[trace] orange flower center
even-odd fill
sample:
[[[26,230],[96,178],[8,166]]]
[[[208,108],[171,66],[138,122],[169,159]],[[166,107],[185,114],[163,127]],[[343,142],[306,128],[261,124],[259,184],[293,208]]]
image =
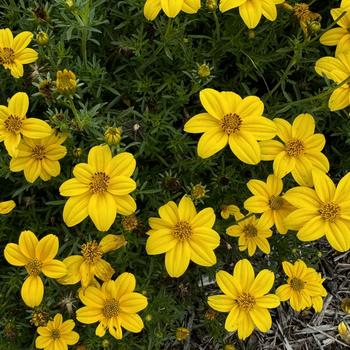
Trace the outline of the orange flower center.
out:
[[[114,299],[109,299],[105,301],[105,302],[102,313],[107,318],[111,318],[117,316],[119,312],[119,306],[118,302]]]
[[[256,303],[256,301],[254,297],[248,293],[242,293],[236,300],[238,305],[240,309],[242,309],[246,311],[249,311],[253,309]]]
[[[15,54],[13,50],[13,49],[4,47],[6,48],[0,48],[0,64],[13,64],[15,59]]]
[[[270,208],[273,210],[278,210],[282,208],[285,202],[285,201],[282,197],[278,196],[271,196],[270,200],[269,201]]]
[[[340,208],[338,204],[331,202],[327,202],[329,203],[324,203],[319,210],[319,212],[323,220],[327,221],[334,222],[338,216],[340,212]]]
[[[85,261],[89,263],[94,264],[102,258],[103,253],[99,247],[96,241],[91,241],[93,242],[88,242],[82,245],[81,248],[81,252]]]
[[[97,172],[92,175],[92,176],[90,184],[89,183],[90,191],[94,194],[99,193],[103,193],[107,191],[109,183],[110,177],[103,172]]]
[[[235,133],[237,133],[240,129],[242,122],[241,118],[237,114],[233,113],[228,113],[230,114],[226,114],[221,121],[221,127],[225,133],[226,133],[229,135]]]
[[[302,154],[305,148],[303,142],[297,139],[291,139],[293,140],[289,140],[285,145],[285,150],[288,156],[293,157],[297,157]]]
[[[12,115],[11,115],[4,121],[4,125],[7,131],[18,133],[21,130],[22,126],[22,120],[20,117]]]
[[[181,221],[176,224],[173,229],[173,234],[175,237],[177,239],[181,241],[187,240],[192,234],[192,229],[189,223],[185,221]]]
[[[32,157],[37,160],[41,160],[45,158],[45,153],[46,155],[45,148],[45,147],[41,145],[36,145],[32,150]]]
[[[300,279],[296,277],[295,277],[291,279],[289,283],[292,289],[296,291],[302,291],[300,290],[304,289],[305,282]]]
[[[248,237],[256,237],[258,235],[258,231],[256,227],[255,226],[251,224],[246,224],[248,225],[244,226],[243,231],[246,235]]]
[[[60,338],[60,334],[59,329],[53,329],[51,332],[51,336],[55,341],[55,339],[59,339]]]
[[[29,274],[33,276],[37,276],[40,274],[42,266],[43,265],[41,261],[40,261],[36,258],[33,259],[25,265],[25,267],[28,273]]]

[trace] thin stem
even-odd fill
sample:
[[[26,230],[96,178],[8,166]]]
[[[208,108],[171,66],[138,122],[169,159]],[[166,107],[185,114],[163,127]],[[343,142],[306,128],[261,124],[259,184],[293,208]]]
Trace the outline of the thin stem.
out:
[[[68,106],[71,110],[74,116],[76,122],[79,129],[80,130],[84,129],[83,128],[82,122],[81,122],[79,114],[76,108],[72,97],[70,96],[69,95],[68,102]]]
[[[215,27],[216,39],[218,41],[220,41],[220,24],[217,16],[216,11],[213,11],[213,15],[215,23]]]

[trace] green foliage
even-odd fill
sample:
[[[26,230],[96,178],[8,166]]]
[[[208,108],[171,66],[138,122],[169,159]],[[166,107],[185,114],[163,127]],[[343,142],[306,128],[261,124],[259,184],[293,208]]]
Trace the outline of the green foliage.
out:
[[[331,161],[331,175],[338,180],[350,166],[350,130],[349,117],[346,111],[330,113],[327,107],[328,95],[321,94],[331,84],[315,74],[314,63],[318,58],[331,54],[331,49],[320,46],[318,33],[306,40],[298,23],[286,10],[280,8],[277,22],[263,20],[254,31],[248,31],[235,9],[224,14],[210,12],[204,7],[194,16],[182,14],[173,20],[161,15],[152,23],[143,18],[143,0],[99,1],[77,0],[72,8],[64,1],[0,0],[0,28],[8,27],[16,33],[27,30],[37,33],[43,30],[49,34],[49,45],[39,47],[33,39],[31,46],[39,52],[40,58],[36,63],[25,67],[25,77],[17,80],[11,77],[9,71],[0,68],[0,104],[6,104],[6,99],[21,90],[31,95],[29,116],[38,116],[49,121],[52,126],[69,134],[66,144],[69,154],[61,161],[62,173],[47,183],[40,180],[31,185],[26,182],[22,173],[10,173],[8,156],[3,148],[0,156],[1,200],[13,198],[18,205],[10,216],[0,216],[0,239],[2,248],[9,242],[17,242],[20,231],[28,228],[40,236],[49,233],[57,234],[60,240],[59,258],[79,253],[79,245],[91,238],[99,240],[102,236],[88,219],[78,226],[68,229],[61,220],[64,201],[57,189],[71,174],[74,164],[86,161],[88,150],[93,146],[104,142],[104,131],[108,126],[123,127],[122,145],[113,147],[114,154],[126,150],[134,154],[137,160],[137,215],[141,225],[137,232],[124,232],[128,241],[126,248],[107,254],[106,258],[119,273],[127,271],[136,274],[138,291],[146,294],[149,299],[149,307],[141,313],[146,328],[138,335],[128,334],[118,343],[107,334],[108,349],[179,349],[184,346],[174,339],[177,327],[192,327],[191,344],[207,344],[206,349],[220,349],[228,341],[223,326],[224,315],[217,315],[215,320],[205,320],[207,296],[215,290],[215,272],[219,269],[231,270],[234,263],[248,254],[237,251],[237,240],[226,235],[225,230],[234,220],[223,221],[220,216],[220,205],[233,203],[241,207],[245,199],[251,195],[245,185],[250,178],[265,179],[272,170],[272,162],[263,162],[256,166],[249,166],[242,163],[227,149],[205,161],[196,156],[197,137],[183,133],[183,125],[190,117],[202,111],[197,93],[205,87],[233,91],[243,96],[257,95],[265,102],[265,115],[270,118],[281,117],[290,120],[300,113],[307,112],[315,115],[318,131],[325,134],[327,141],[325,153]],[[217,251],[218,264],[210,269],[192,265],[182,278],[170,279],[164,269],[164,256],[147,256],[145,246],[148,217],[157,216],[157,209],[170,200],[178,200],[196,183],[203,183],[210,192],[198,208],[213,206],[218,218],[215,228],[223,239]],[[0,349],[34,349],[35,328],[30,322],[31,312],[20,299],[20,288],[25,276],[25,270],[10,266],[1,255]],[[279,276],[283,259],[294,260],[301,257],[313,264],[317,264],[318,243],[303,248],[292,232],[283,237],[275,233],[270,241],[273,248],[269,256],[257,253],[252,259],[256,270],[268,267]],[[65,318],[70,317],[70,308],[78,309],[77,286],[62,286],[51,280],[46,280],[44,298],[41,309],[53,316],[57,311],[63,313]],[[44,79],[55,80],[56,70],[71,69],[78,77],[80,85],[73,100],[58,97],[49,89],[47,94],[38,93],[38,85]],[[95,325],[77,325],[82,343],[89,349],[103,349],[103,340],[94,335]],[[323,28],[331,24],[329,9],[338,5],[337,1],[314,3],[312,10],[321,14]],[[198,76],[198,66],[206,62],[212,69],[210,76],[203,79]],[[123,234],[120,216],[109,232]],[[83,154],[77,157],[74,150],[82,147]],[[285,190],[293,183],[289,177],[285,182]]]

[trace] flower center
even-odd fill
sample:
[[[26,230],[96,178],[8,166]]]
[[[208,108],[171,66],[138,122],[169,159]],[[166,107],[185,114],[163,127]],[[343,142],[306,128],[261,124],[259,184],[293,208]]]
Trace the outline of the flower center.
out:
[[[269,201],[270,208],[273,210],[278,210],[282,208],[284,204],[285,200],[282,197],[278,196],[271,196],[271,197]]]
[[[248,293],[243,293],[238,297],[237,302],[237,303],[240,309],[242,309],[246,311],[248,311],[252,310],[256,303],[256,301],[254,297]]]
[[[87,261],[89,263],[93,264],[100,260],[103,254],[96,241],[91,241],[93,242],[88,242],[82,245],[81,248],[81,252],[85,261]]]
[[[185,221],[181,221],[176,224],[173,229],[173,234],[175,237],[177,239],[181,241],[188,239],[192,234],[192,229],[189,223]]]
[[[91,181],[89,185],[90,186],[90,190],[93,194],[106,192],[108,188],[110,177],[108,176],[103,172],[96,172],[96,173],[92,175]]]
[[[258,232],[257,228],[254,225],[250,224],[246,224],[248,225],[244,226],[243,231],[246,235],[248,237],[256,237]]]
[[[296,291],[302,291],[300,290],[304,289],[305,282],[298,278],[295,277],[291,279],[289,283],[292,289]]]
[[[242,121],[238,114],[233,113],[229,113],[228,115],[227,113],[221,121],[221,127],[225,133],[226,133],[229,135],[233,133],[235,133],[239,131],[242,123]]]
[[[36,145],[32,150],[32,157],[37,160],[41,160],[45,158],[45,147],[41,145]]]
[[[29,274],[33,276],[37,276],[40,274],[42,266],[43,265],[41,261],[40,261],[36,258],[34,259],[32,259],[25,267],[28,273]]]
[[[110,300],[106,300],[103,309],[103,315],[107,318],[111,318],[117,316],[119,311],[119,306],[118,302],[114,299],[108,299]]]
[[[55,341],[55,339],[59,339],[60,337],[60,333],[58,329],[53,329],[51,332],[51,339],[52,337]]]
[[[11,115],[4,121],[4,125],[7,130],[8,131],[17,133],[21,130],[22,126],[22,120],[20,117],[12,115]]]
[[[304,150],[304,146],[303,142],[297,139],[295,139],[288,141],[285,145],[285,150],[288,156],[293,157],[297,157],[302,154]]]
[[[4,47],[6,48],[0,48],[0,64],[10,64],[14,63],[15,55],[13,49]]]
[[[321,214],[322,219],[327,221],[334,222],[339,214],[340,212],[340,208],[338,204],[331,202],[327,202],[329,203],[324,203],[319,210],[320,216]]]

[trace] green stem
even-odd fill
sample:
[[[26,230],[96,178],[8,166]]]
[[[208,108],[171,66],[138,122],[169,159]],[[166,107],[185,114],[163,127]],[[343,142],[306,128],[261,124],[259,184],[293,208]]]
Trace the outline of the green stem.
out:
[[[87,32],[85,28],[82,28],[82,38],[81,47],[81,51],[83,62],[86,67],[87,63]]]
[[[215,23],[215,27],[216,39],[218,41],[220,41],[220,24],[217,16],[216,11],[213,11],[213,15]]]
[[[76,108],[72,97],[70,96],[69,95],[68,104],[68,105],[72,112],[74,116],[76,122],[79,129],[80,130],[84,129],[78,112]]]

